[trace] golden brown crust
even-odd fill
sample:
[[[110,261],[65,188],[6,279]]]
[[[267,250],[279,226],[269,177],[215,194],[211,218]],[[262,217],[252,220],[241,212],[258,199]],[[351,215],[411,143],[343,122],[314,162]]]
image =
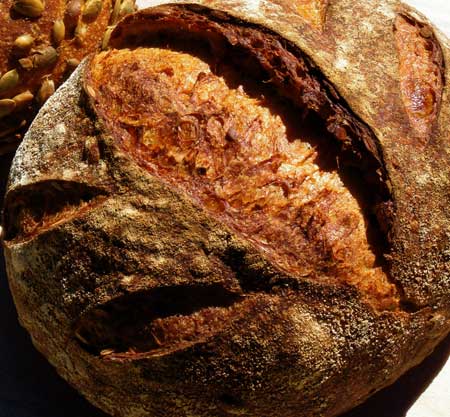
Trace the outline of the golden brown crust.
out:
[[[95,404],[113,415],[132,417],[220,417],[236,415],[290,417],[334,417],[351,408],[422,360],[450,330],[449,249],[450,245],[448,140],[450,115],[447,83],[450,54],[447,40],[434,31],[443,56],[442,102],[436,105],[434,127],[424,135],[413,127],[402,94],[401,58],[396,43],[395,23],[397,16],[407,16],[428,25],[425,19],[396,1],[330,0],[322,32],[286,7],[262,1],[256,11],[249,4],[235,1],[208,2],[214,9],[189,5],[157,7],[127,18],[110,36],[113,50],[83,64],[47,104],[29,132],[15,159],[5,209],[5,250],[10,285],[22,321],[36,345],[66,378]],[[192,106],[199,112],[198,103],[173,94],[168,78],[178,85],[187,74],[207,73],[204,98],[212,102],[221,93],[220,109],[238,109],[240,102],[248,104],[249,114],[263,115],[272,131],[280,128],[279,121],[246,90],[240,94],[236,85],[227,86],[203,54],[211,50],[218,68],[238,67],[243,86],[249,73],[258,90],[281,96],[287,109],[316,115],[317,132],[329,131],[325,138],[336,151],[317,146],[317,155],[337,155],[339,163],[332,172],[340,177],[343,196],[351,190],[359,206],[358,214],[376,231],[376,240],[369,240],[397,292],[400,303],[392,310],[373,302],[379,288],[372,289],[333,279],[322,280],[280,267],[271,247],[268,253],[194,193],[208,189],[211,181],[192,187],[197,174],[181,165],[167,164],[166,151],[178,158],[181,147],[162,141],[152,148],[160,132],[154,128],[147,144],[138,143],[155,113],[166,116],[165,108]],[[183,122],[163,136],[189,141],[192,131]],[[312,215],[338,213],[328,224],[335,226],[349,207],[323,210],[312,207]],[[102,61],[113,63],[114,82],[102,88]],[[55,212],[32,210],[37,197],[42,208],[51,200],[58,202]],[[361,178],[363,187],[356,189],[345,178],[346,169]],[[159,54],[161,59],[140,70],[138,63]],[[220,160],[212,150],[208,159],[198,159],[201,163]],[[132,96],[123,90],[137,83],[141,84]],[[144,101],[153,110],[146,118]],[[226,134],[236,141],[237,133],[227,130]],[[282,143],[286,136],[278,134],[275,141]],[[174,178],[183,180],[186,185],[175,184]],[[104,109],[109,99],[111,115]]]
[[[14,74],[16,79],[8,81],[2,89],[2,78],[0,78],[0,100],[13,100],[15,104],[8,113],[0,111],[0,154],[15,148],[38,109],[69,74],[73,71],[84,56],[99,48],[105,30],[109,24],[114,24],[119,15],[112,17],[114,0],[44,0],[4,0],[0,5],[0,77],[4,77],[8,74]],[[42,10],[38,6],[42,4]]]

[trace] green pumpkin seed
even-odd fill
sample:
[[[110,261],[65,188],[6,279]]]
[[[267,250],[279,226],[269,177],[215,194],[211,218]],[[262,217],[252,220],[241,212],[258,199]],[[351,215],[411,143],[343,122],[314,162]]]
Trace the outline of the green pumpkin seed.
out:
[[[73,71],[80,63],[80,61],[79,60],[75,58],[71,58],[66,61],[66,68],[71,71]]]
[[[65,25],[63,21],[61,20],[56,20],[54,23],[52,32],[53,40],[56,46],[58,45],[64,40],[65,36]]]
[[[40,105],[44,104],[47,99],[55,92],[55,85],[53,80],[45,79],[47,80],[44,80],[38,92],[37,96],[37,100]]]
[[[14,100],[8,99],[1,99],[0,102],[0,118],[2,118],[10,114],[14,111],[16,104]]]
[[[51,47],[52,46],[48,46],[38,51],[32,56],[33,68],[42,68],[47,67],[53,65],[57,61],[58,57],[58,53],[55,48]]]
[[[87,0],[84,7],[83,12],[83,18],[86,20],[95,20],[101,11],[102,9],[103,4],[102,0]]]
[[[104,34],[102,42],[102,50],[104,50],[108,49],[108,46],[113,29],[114,31],[115,26],[108,26]]]
[[[22,107],[26,105],[32,101],[34,97],[34,95],[28,90],[15,96],[12,100],[14,100],[16,107]]]
[[[120,8],[119,16],[122,17],[128,14],[130,14],[136,11],[135,2],[134,0],[123,0],[121,5]]]
[[[66,27],[66,31],[72,36],[81,14],[82,4],[81,0],[70,0],[67,4],[64,17],[64,22]]]
[[[88,29],[86,25],[83,23],[81,22],[80,21],[75,30],[75,39],[77,43],[79,46],[83,45],[85,39],[87,34]]]
[[[2,93],[15,87],[19,82],[19,75],[16,69],[14,69],[5,73],[0,79],[0,93]]]
[[[15,41],[14,42],[14,46],[19,49],[23,50],[27,50],[31,48],[31,47],[34,43],[35,40],[34,37],[29,34],[24,34],[18,37],[17,37]]]
[[[15,0],[13,6],[13,10],[22,15],[28,17],[39,17],[43,12],[45,8],[44,4],[42,0]]]
[[[122,0],[115,0],[114,6],[111,15],[110,22],[114,24],[116,23],[119,17],[120,9],[121,4]]]

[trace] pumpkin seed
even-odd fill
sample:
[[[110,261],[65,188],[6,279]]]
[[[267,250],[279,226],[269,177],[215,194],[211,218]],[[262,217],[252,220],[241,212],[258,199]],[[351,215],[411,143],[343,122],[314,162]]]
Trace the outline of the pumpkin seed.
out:
[[[32,55],[33,68],[40,68],[47,67],[53,65],[57,61],[58,57],[58,53],[55,48],[51,46],[48,46],[36,51],[36,53]]]
[[[24,34],[16,38],[14,42],[15,47],[22,50],[26,50],[30,49],[33,44],[35,40],[34,37],[29,34]]]
[[[79,60],[75,58],[71,58],[66,61],[66,68],[71,71],[73,71],[80,63],[80,61]]]
[[[99,14],[102,8],[103,3],[102,0],[87,0],[84,7],[83,12],[83,18],[86,20],[95,20]]]
[[[111,15],[110,22],[114,24],[118,19],[120,11],[120,8],[122,0],[115,0],[114,6]]]
[[[113,29],[114,31],[115,26],[108,26],[104,34],[102,42],[102,50],[104,50],[108,49],[108,46]]]
[[[22,107],[26,105],[32,101],[34,97],[34,95],[28,90],[26,91],[21,93],[15,96],[12,100],[14,100],[16,107]]]
[[[104,356],[108,356],[116,352],[112,349],[104,349],[100,351],[100,355],[103,357]]]
[[[22,15],[28,17],[39,17],[43,12],[45,8],[44,4],[42,0],[15,0],[13,6],[13,10]]]
[[[59,45],[63,40],[65,37],[65,25],[63,21],[59,19],[54,22],[52,33],[53,39],[55,45]]]
[[[19,75],[16,69],[14,69],[5,73],[0,79],[0,93],[2,93],[13,88],[18,84],[19,80]]]
[[[89,85],[86,85],[85,87],[85,91],[87,92],[90,97],[95,99],[96,97],[96,93],[93,87]]]
[[[133,0],[123,0],[121,5],[120,8],[119,16],[122,17],[128,14],[134,13],[136,9],[135,6],[135,1]]]
[[[47,99],[55,92],[55,85],[53,80],[45,79],[42,84],[37,94],[37,100],[40,105],[44,104]]]
[[[86,25],[83,23],[81,22],[80,21],[75,30],[75,37],[76,41],[79,46],[83,45],[85,39],[87,34],[88,29]]]
[[[67,4],[64,17],[64,21],[66,29],[66,31],[72,35],[78,22],[79,18],[81,14],[82,6],[82,0],[70,0]]]
[[[1,99],[0,102],[0,118],[2,118],[10,114],[14,111],[16,104],[14,100],[10,99]]]

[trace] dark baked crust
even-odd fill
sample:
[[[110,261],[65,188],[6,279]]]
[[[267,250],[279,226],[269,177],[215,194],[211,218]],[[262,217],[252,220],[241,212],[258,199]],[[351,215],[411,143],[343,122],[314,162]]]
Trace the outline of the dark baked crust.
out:
[[[116,416],[335,416],[356,405],[422,360],[450,330],[450,310],[448,265],[449,229],[447,212],[449,172],[446,142],[449,131],[448,79],[449,43],[418,14],[395,1],[362,2],[330,1],[321,27],[292,12],[292,8],[261,2],[254,14],[237,2],[212,2],[215,8],[228,10],[229,14],[195,6],[164,6],[128,17],[112,35],[112,46],[119,47],[154,39],[154,26],[176,28],[169,37],[189,27],[197,36],[223,48],[227,36],[240,57],[253,54],[251,46],[242,56],[245,34],[261,31],[279,42],[278,57],[285,49],[308,69],[299,78],[309,95],[296,104],[295,85],[282,89],[288,60],[269,65],[273,70],[272,86],[296,105],[316,112],[333,135],[343,165],[352,165],[368,175],[363,180],[377,197],[367,200],[377,216],[378,227],[387,246],[383,247],[387,274],[399,293],[400,303],[392,311],[370,303],[358,287],[338,282],[313,279],[286,272],[241,234],[207,210],[188,194],[148,170],[119,141],[118,128],[100,110],[98,85],[92,82],[90,62],[83,65],[49,102],[31,128],[14,161],[5,210],[5,250],[10,284],[22,323],[29,330],[35,344],[67,379],[95,404]],[[427,77],[429,67],[434,73],[432,111],[418,111],[430,101],[408,100],[409,89],[402,86],[409,75],[399,72],[404,55],[398,52],[395,29],[398,12],[410,24],[423,30],[435,54],[419,53],[424,69],[413,76]],[[139,337],[150,321],[168,338],[160,343],[143,344]],[[52,211],[33,209],[49,201],[57,202]],[[426,129],[417,128],[416,118],[424,117]],[[158,300],[168,300],[155,310]],[[265,49],[257,56],[266,58]]]
[[[0,88],[0,100],[13,100],[15,104],[11,103],[11,109],[2,113],[0,104],[0,155],[15,149],[38,109],[48,97],[71,73],[83,57],[99,48],[108,25],[113,25],[120,16],[119,9],[121,1],[107,0],[69,0],[26,0],[24,4],[34,6],[41,4],[44,6],[43,11],[32,17],[26,12],[27,8],[16,8],[16,4],[23,4],[22,0],[3,0],[0,5],[0,78],[11,71],[17,70],[18,80],[5,89]],[[134,0],[126,0],[127,3],[134,5]],[[25,10],[22,14],[16,10]]]

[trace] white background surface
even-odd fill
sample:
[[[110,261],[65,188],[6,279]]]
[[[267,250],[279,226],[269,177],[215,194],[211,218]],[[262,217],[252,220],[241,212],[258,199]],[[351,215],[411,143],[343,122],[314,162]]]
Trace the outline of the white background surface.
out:
[[[450,417],[450,359],[434,380],[417,400],[407,413],[406,417]],[[450,37],[450,0],[405,0],[403,1],[415,7],[424,14],[437,26]],[[146,7],[166,2],[168,1],[161,0],[137,0],[138,5],[142,7]],[[382,417],[391,417],[389,416],[379,416]]]

